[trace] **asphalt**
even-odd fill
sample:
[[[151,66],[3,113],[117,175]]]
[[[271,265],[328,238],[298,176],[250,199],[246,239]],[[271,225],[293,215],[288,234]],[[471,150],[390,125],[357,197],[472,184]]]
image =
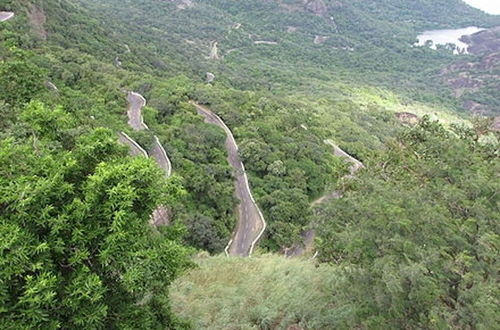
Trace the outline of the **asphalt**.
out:
[[[164,171],[167,178],[170,177],[172,169],[171,163],[167,155],[165,150],[161,144],[157,136],[155,136],[154,139],[153,147],[149,150],[149,155],[155,159],[158,164]]]
[[[129,92],[127,97],[127,101],[129,102],[127,113],[129,119],[128,124],[135,130],[146,130],[149,128],[144,123],[141,111],[144,106],[146,105],[146,101],[143,96],[137,93],[133,92]]]
[[[1,11],[0,12],[0,22],[3,22],[8,20],[14,17],[15,14],[13,12]]]
[[[232,168],[235,179],[235,195],[240,202],[237,208],[238,218],[237,226],[233,234],[232,240],[227,250],[229,255],[245,257],[250,256],[253,250],[255,244],[261,236],[265,228],[265,221],[259,208],[255,202],[251,193],[244,167],[238,154],[238,146],[230,130],[225,124],[222,119],[205,107],[192,103],[196,106],[198,114],[204,117],[205,122],[221,127],[225,132],[227,136],[225,145],[228,153],[228,161]]]
[[[142,115],[142,109],[146,104],[145,98],[140,94],[133,92],[129,92],[127,96],[128,103],[127,114],[129,119],[128,124],[135,130],[149,130],[148,126],[144,123]],[[163,169],[167,178],[170,177],[172,169],[171,163],[164,148],[161,144],[157,136],[154,136],[154,144],[149,152],[149,156],[154,158],[159,166]],[[161,205],[151,214],[151,222],[153,226],[167,225],[170,223],[171,213],[168,207]],[[130,152],[133,155],[138,155],[148,157],[148,154],[140,145],[123,132],[121,132],[119,141],[131,147]]]
[[[148,155],[144,149],[136,142],[125,133],[120,131],[119,136],[119,141],[123,144],[129,146],[129,154],[135,157],[138,156],[143,156],[147,158],[149,156]]]

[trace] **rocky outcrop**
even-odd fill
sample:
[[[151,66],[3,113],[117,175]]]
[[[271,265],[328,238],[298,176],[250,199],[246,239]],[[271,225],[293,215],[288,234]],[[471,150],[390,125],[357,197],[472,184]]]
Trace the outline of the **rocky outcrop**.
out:
[[[208,83],[212,83],[215,79],[215,75],[213,73],[209,72],[207,72],[206,75],[206,82]]]
[[[488,29],[475,33],[476,34],[462,36],[460,40],[465,43],[469,45],[468,52],[475,55],[482,55],[496,52],[500,52],[500,27],[496,27],[494,28]]]
[[[316,15],[321,16],[325,15],[328,11],[328,8],[323,0],[305,0],[305,8]]]
[[[475,101],[469,100],[467,100],[463,102],[462,106],[470,112],[478,115],[484,114],[488,112],[487,110],[487,106],[484,105]]]
[[[212,41],[210,44],[210,53],[209,58],[212,60],[219,60],[220,58],[218,54],[218,42],[216,41]]]
[[[461,41],[468,45],[468,52],[476,56],[475,58],[471,57],[448,66],[441,71],[442,80],[453,89],[454,94],[461,102],[464,108],[477,115],[485,115],[494,116],[498,115],[500,111],[494,102],[488,101],[488,98],[484,98],[482,94],[485,92],[495,98],[494,91],[500,92],[500,76],[499,72],[500,64],[500,26],[493,28],[483,30],[474,34],[461,37]],[[480,103],[476,100],[485,100]]]

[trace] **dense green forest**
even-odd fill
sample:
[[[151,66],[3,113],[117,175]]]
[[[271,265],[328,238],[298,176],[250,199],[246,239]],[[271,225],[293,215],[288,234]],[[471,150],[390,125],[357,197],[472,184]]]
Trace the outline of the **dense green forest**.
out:
[[[482,13],[458,0],[284,1],[92,0],[3,0],[0,9],[13,11],[16,16],[0,24],[0,323],[1,329],[56,328],[122,329],[181,328],[366,328],[494,328],[498,321],[498,258],[499,240],[498,133],[491,130],[492,119],[472,118],[463,105],[468,101],[486,107],[489,114],[498,115],[497,66],[487,66],[489,55],[453,55],[450,50],[412,47],[419,31],[477,25],[486,28],[500,25],[500,18]],[[238,223],[233,171],[227,160],[224,131],[204,122],[191,102],[206,105],[231,128],[255,198],[268,224],[253,260],[220,257]],[[153,160],[131,157],[126,147],[118,143],[118,133],[124,131],[148,151],[157,135],[172,162],[174,176],[166,178]],[[127,124],[127,91],[137,91],[148,100],[142,114],[150,130],[134,132]],[[280,253],[287,248],[302,244],[304,230],[315,228],[317,259],[286,260]],[[458,96],[448,82],[465,67],[485,84]],[[355,178],[346,179],[350,166],[334,153],[328,139],[367,165]],[[169,226],[152,226],[149,215],[160,205],[168,206]],[[336,190],[344,197],[312,208],[313,201]],[[400,113],[412,113],[422,120],[415,127],[397,119]],[[216,77],[207,83],[207,71]]]

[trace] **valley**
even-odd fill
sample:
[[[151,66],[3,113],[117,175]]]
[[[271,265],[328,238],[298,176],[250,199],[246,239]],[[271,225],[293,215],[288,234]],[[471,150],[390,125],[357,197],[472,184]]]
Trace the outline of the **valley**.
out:
[[[487,14],[459,0],[212,0],[22,0],[4,0],[0,8],[0,329],[494,329],[498,323],[499,203],[499,92],[500,16]]]

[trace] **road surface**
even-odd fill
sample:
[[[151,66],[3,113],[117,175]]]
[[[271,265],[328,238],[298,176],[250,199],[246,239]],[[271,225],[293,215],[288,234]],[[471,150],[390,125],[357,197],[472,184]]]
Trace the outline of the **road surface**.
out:
[[[128,124],[135,130],[149,130],[148,126],[144,123],[142,115],[142,108],[146,105],[146,101],[142,95],[134,92],[128,92],[127,99],[129,103],[127,110]],[[149,153],[149,156],[153,157],[161,168],[165,171],[165,177],[170,177],[172,169],[171,163],[166,153],[157,136],[154,136],[154,143]],[[169,208],[161,204],[151,215],[151,224],[156,227],[162,225],[169,225],[171,217],[171,212]],[[148,157],[148,153],[136,142],[123,132],[120,135],[120,142],[124,143],[127,145],[131,146],[131,155],[140,155]]]
[[[127,98],[129,103],[127,111],[128,119],[129,117],[128,124],[135,130],[146,130],[149,128],[144,123],[141,111],[144,106],[146,105],[146,101],[143,96],[137,93],[133,92],[129,92]]]
[[[136,142],[125,133],[120,131],[119,136],[119,141],[123,144],[129,146],[129,154],[135,157],[138,156],[143,156],[147,158],[148,158],[148,155],[144,149]]]
[[[237,208],[238,216],[238,223],[229,246],[227,250],[229,255],[236,256],[246,257],[251,255],[255,245],[262,235],[265,229],[266,225],[264,218],[251,193],[247,177],[244,166],[238,154],[238,147],[230,129],[224,123],[221,118],[206,108],[197,104],[193,103],[196,107],[199,114],[205,118],[205,122],[219,126],[224,130],[227,136],[226,143],[226,147],[228,154],[228,161],[233,169],[235,180],[235,194],[240,202]]]
[[[310,251],[314,242],[315,232],[314,228],[302,233],[303,241],[301,245],[297,245],[285,250],[285,257],[295,257],[303,255],[306,251]],[[349,174],[341,178],[341,180],[344,179],[353,178],[355,173],[364,166],[361,162],[350,155],[336,145],[333,141],[329,140],[325,140],[324,143],[329,145],[333,147],[334,151],[334,155],[342,158],[351,164],[349,168]],[[332,199],[338,199],[342,197],[342,191],[334,191],[321,197],[311,203],[311,207],[318,205]]]
[[[157,136],[154,136],[154,142],[153,147],[149,150],[149,155],[155,159],[158,164],[164,171],[167,178],[171,176],[172,168],[171,163],[167,155],[165,150],[161,144]]]
[[[0,12],[0,22],[3,22],[8,20],[14,17],[15,14],[13,12],[1,11]]]
[[[351,165],[349,168],[350,174],[344,177],[345,178],[352,178],[353,176],[359,169],[364,168],[364,166],[361,162],[350,155],[337,146],[332,140],[325,140],[324,143],[329,145],[333,147],[334,149],[334,155],[343,158],[347,161],[351,163]]]

